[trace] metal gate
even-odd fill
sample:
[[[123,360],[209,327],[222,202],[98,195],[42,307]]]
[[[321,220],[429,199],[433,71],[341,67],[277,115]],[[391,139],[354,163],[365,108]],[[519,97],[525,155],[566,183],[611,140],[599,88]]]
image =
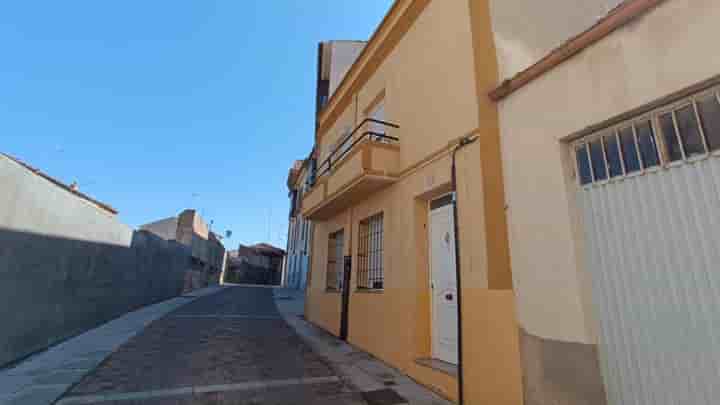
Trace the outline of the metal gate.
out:
[[[720,404],[720,157],[710,156],[702,159],[603,183],[580,187],[579,200],[585,233],[587,270],[591,273],[594,299],[601,326],[600,341],[601,361],[610,404]]]
[[[349,315],[350,295],[352,268],[352,256],[345,256],[343,262],[342,285],[341,314],[340,339],[346,341],[348,340],[349,330]]]

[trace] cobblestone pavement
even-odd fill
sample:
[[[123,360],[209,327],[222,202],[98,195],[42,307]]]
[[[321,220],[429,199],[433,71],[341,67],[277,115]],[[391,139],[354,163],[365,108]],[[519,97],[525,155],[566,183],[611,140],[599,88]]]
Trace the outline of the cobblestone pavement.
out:
[[[313,352],[280,316],[273,301],[273,291],[269,289],[246,287],[234,287],[191,303],[155,322],[109,357],[95,370],[86,376],[57,403],[64,405],[76,404],[148,405],[189,404],[237,405],[244,404],[285,404],[290,405],[313,404],[364,404],[359,393],[335,373],[333,369],[324,359]]]

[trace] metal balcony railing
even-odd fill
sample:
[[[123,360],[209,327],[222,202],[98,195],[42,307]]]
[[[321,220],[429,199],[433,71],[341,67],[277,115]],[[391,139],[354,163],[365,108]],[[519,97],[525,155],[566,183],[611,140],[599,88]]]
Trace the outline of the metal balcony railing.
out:
[[[376,130],[367,130],[360,132],[368,123],[375,124],[383,129],[390,128],[398,129],[400,125],[384,121],[370,118],[366,118],[332,150],[326,159],[317,167],[315,178],[318,179],[331,172],[334,166],[340,161],[359,143],[367,138],[373,141],[388,143],[395,143],[399,141],[399,138],[387,135],[385,132],[380,132]]]

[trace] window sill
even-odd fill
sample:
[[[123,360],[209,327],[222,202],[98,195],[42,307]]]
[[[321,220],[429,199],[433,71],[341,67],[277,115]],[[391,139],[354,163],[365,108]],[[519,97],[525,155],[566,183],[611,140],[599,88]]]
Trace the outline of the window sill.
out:
[[[324,292],[327,294],[340,294],[341,292],[341,290],[333,288],[326,288]]]
[[[367,294],[380,294],[384,293],[384,289],[365,289],[357,288],[359,289],[355,289],[354,293]]]

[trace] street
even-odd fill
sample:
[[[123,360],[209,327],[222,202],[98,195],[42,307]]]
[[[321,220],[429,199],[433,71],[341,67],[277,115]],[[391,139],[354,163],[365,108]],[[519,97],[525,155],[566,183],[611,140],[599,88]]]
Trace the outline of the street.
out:
[[[57,403],[64,405],[73,404],[157,405],[176,404],[363,404],[360,394],[341,379],[324,359],[313,352],[281,317],[274,303],[272,289],[260,288],[234,287],[191,303],[156,321],[110,356],[96,369],[87,375]]]

